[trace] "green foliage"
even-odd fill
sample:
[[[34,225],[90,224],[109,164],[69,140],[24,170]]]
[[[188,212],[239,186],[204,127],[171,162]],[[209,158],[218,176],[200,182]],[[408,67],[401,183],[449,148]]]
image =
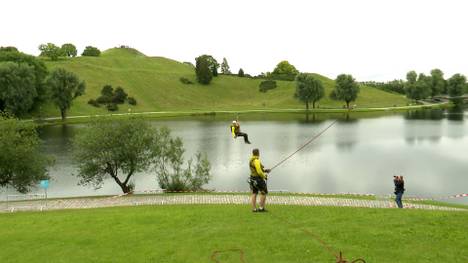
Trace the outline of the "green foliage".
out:
[[[324,87],[321,81],[317,79],[311,74],[302,73],[296,76],[296,91],[294,96],[298,99],[306,104],[306,109],[309,110],[309,104],[311,101],[315,109],[315,103],[324,97]]]
[[[349,103],[356,100],[358,96],[358,94],[360,90],[359,86],[351,75],[342,74],[340,75],[339,75],[335,81],[335,87],[333,95],[331,95],[331,97],[338,100],[345,101],[346,103],[347,108],[349,109]]]
[[[183,77],[179,77],[181,78],[179,79],[181,83],[189,85],[192,84],[194,84],[192,81],[187,78]]]
[[[430,71],[431,75],[431,97],[437,96],[438,95],[442,93],[447,95],[447,87],[446,89],[447,83],[445,79],[444,80],[444,75],[442,71],[439,69],[434,69]]]
[[[210,63],[206,55],[202,55],[204,56],[197,57],[196,60],[196,64],[195,71],[197,78],[198,82],[205,85],[208,85],[211,81],[213,77],[213,72],[210,67]]]
[[[124,91],[122,87],[121,88],[120,86],[116,88],[114,94],[112,98],[112,102],[118,104],[122,104],[127,100],[128,94]]]
[[[245,76],[244,72],[242,68],[240,68],[238,72],[238,77],[244,77]]]
[[[50,90],[50,96],[52,101],[59,109],[61,113],[62,120],[66,119],[66,113],[70,108],[73,100],[79,96],[83,95],[85,91],[86,86],[84,81],[80,81],[77,75],[62,68],[58,68],[52,72],[50,76],[47,81],[47,85]]]
[[[4,46],[0,47],[0,52],[19,52],[19,51],[16,47],[12,46],[10,46],[2,47]]]
[[[86,46],[82,54],[82,56],[100,56],[101,52],[98,48],[91,46]]]
[[[392,92],[401,94],[405,94],[405,84],[403,80],[392,80],[394,81],[386,82],[379,82],[371,81],[361,82],[361,84],[371,87],[372,87],[388,92]]]
[[[463,100],[459,98],[455,98],[463,95],[467,86],[466,81],[466,77],[460,74],[456,74],[454,75],[448,79],[447,83],[448,93],[450,97],[455,97],[451,99],[454,104],[458,106],[462,104]]]
[[[62,54],[62,50],[59,47],[52,43],[48,43],[46,44],[41,44],[39,47],[40,52],[41,50],[40,56],[43,56],[48,57],[52,60],[54,61],[58,59]]]
[[[0,114],[0,187],[10,186],[21,193],[25,193],[29,191],[38,184],[40,180],[49,178],[47,171],[47,167],[51,164],[50,160],[40,152],[41,143],[34,124],[30,122],[23,122],[13,118],[4,114]]]
[[[134,117],[117,121],[105,120],[99,119],[88,124],[88,128],[78,134],[73,143],[73,160],[78,169],[78,174],[76,175],[80,180],[79,184],[84,185],[92,185],[97,188],[102,187],[105,179],[110,177],[119,185],[124,193],[128,193],[132,190],[130,184],[130,180],[136,173],[148,170],[152,164],[156,155],[156,149],[160,148],[159,136],[160,132],[156,130],[147,122],[142,119]]]
[[[128,97],[128,103],[131,105],[137,105],[137,103],[136,99],[132,97]]]
[[[98,103],[97,100],[93,99],[90,99],[88,102],[88,104],[93,106],[96,107],[100,107],[99,101]]]
[[[112,102],[112,103],[107,104],[106,107],[108,111],[116,111],[118,110],[118,106],[117,104]]]
[[[222,74],[231,74],[230,68],[229,66],[226,58],[223,58],[223,61],[221,65],[221,70]]]
[[[105,97],[109,98],[109,102],[110,100],[113,96],[114,95],[114,91],[111,85],[107,84],[108,85],[104,85],[101,91],[101,95]]]
[[[61,46],[61,54],[62,54],[67,57],[76,57],[77,55],[77,51],[76,46],[70,43],[66,43]]]
[[[431,92],[432,78],[425,75],[421,73],[417,78],[417,74],[415,71],[411,71],[407,73],[407,81],[405,85],[405,89],[406,91],[407,97],[413,100],[419,100],[424,99],[431,95]]]
[[[262,81],[259,86],[259,91],[262,92],[266,93],[269,89],[270,90],[277,88],[277,84],[276,81],[272,80],[265,80],[267,81]]]
[[[159,131],[159,139],[160,145],[157,149],[157,156],[155,165],[155,169],[160,187],[169,191],[193,191],[202,190],[202,186],[207,183],[208,183],[211,177],[209,172],[210,170],[210,164],[206,156],[199,153],[196,154],[196,162],[193,167],[193,159],[188,160],[187,169],[183,169],[184,160],[183,155],[185,151],[183,144],[180,138],[171,138],[169,129],[164,128]]]
[[[273,72],[269,73],[268,76],[269,78],[279,80],[284,80],[293,81],[299,72],[296,68],[287,61],[280,61],[282,62],[278,63]]]
[[[34,68],[24,63],[19,64],[11,62],[7,62],[5,63],[0,63],[0,111],[4,110],[17,116],[21,116],[27,113],[32,109],[34,102],[38,95],[35,85],[36,81],[34,72]]]

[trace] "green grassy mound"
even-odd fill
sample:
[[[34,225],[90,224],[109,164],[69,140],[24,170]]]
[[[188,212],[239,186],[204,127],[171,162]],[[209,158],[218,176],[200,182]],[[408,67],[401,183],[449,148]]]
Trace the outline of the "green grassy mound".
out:
[[[219,76],[213,79],[212,83],[206,86],[197,84],[193,68],[189,65],[165,58],[159,57],[148,57],[134,49],[115,48],[104,51],[100,57],[79,57],[54,61],[45,60],[49,69],[61,67],[74,72],[87,83],[86,94],[75,101],[68,116],[79,115],[104,114],[109,113],[104,107],[96,108],[86,103],[91,99],[95,99],[99,96],[102,86],[110,83],[113,87],[122,86],[128,94],[136,99],[138,104],[134,107],[127,104],[119,105],[119,113],[128,112],[129,108],[134,112],[161,111],[218,110],[279,109],[292,108],[301,109],[306,107],[293,98],[295,87],[294,82],[278,81],[278,87],[265,93],[258,92],[258,85],[263,80],[228,76]],[[404,96],[388,93],[377,89],[363,86],[358,99],[355,103],[360,107],[381,107],[397,105],[399,106],[406,105],[407,101]],[[332,107],[340,107],[345,103],[330,100],[328,96],[319,102],[321,108]],[[59,116],[59,112],[51,105],[46,105],[40,112],[40,116]],[[331,91],[335,82],[325,77],[317,75],[324,83],[328,95]],[[196,84],[189,85],[180,82],[180,77],[185,77]]]
[[[468,262],[468,240],[466,236],[466,225],[468,213],[414,210],[327,207],[271,206],[268,213],[252,213],[247,205],[173,205],[167,206],[118,207],[98,209],[6,214],[0,214],[0,244],[0,262],[179,262],[212,262],[213,253],[218,262],[242,262],[239,258],[242,251],[245,262],[336,262],[332,254],[341,250],[348,260],[363,258],[368,262],[390,263],[419,262]],[[330,246],[329,252],[314,236],[318,237]]]

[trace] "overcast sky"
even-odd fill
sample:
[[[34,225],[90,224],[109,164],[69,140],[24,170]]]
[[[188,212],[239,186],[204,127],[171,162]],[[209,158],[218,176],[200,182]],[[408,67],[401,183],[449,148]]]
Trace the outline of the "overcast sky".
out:
[[[283,0],[170,0],[165,1],[143,0],[40,0],[0,0],[0,46],[12,45],[27,53],[38,55],[38,44],[49,42],[57,44],[72,43],[78,47],[80,54],[86,45],[93,45],[103,50],[120,45],[128,45],[137,49],[149,56],[161,56],[183,61],[193,61],[196,56],[203,54],[211,54],[219,61],[226,56],[233,72],[242,67],[246,73],[255,74],[272,70],[279,61],[287,60],[302,72],[315,72],[334,78],[341,73],[349,73],[359,80],[391,80],[397,78],[404,78],[407,71],[412,70],[429,73],[430,69],[437,67],[443,70],[447,78],[456,73],[468,74],[468,2],[451,0],[311,0],[307,1]]]

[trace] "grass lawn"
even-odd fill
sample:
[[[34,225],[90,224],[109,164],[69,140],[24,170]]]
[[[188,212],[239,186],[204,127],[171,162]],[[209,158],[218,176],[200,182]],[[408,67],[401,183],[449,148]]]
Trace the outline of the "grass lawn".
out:
[[[212,262],[211,257],[215,251],[222,251],[216,255],[217,262],[240,262],[238,249],[243,251],[245,262],[335,262],[334,257],[315,239],[308,232],[315,234],[325,241],[336,251],[342,250],[347,260],[363,257],[367,262],[439,262],[468,263],[468,213],[412,210],[326,207],[271,206],[269,213],[252,213],[246,205],[175,205],[163,206],[122,207],[98,209],[0,214],[0,262],[185,262]]]

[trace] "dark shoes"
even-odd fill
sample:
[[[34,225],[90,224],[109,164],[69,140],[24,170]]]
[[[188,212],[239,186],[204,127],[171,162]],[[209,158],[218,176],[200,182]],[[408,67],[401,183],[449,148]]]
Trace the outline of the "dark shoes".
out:
[[[268,211],[264,208],[260,208],[256,210],[258,211],[256,212],[266,212]]]

